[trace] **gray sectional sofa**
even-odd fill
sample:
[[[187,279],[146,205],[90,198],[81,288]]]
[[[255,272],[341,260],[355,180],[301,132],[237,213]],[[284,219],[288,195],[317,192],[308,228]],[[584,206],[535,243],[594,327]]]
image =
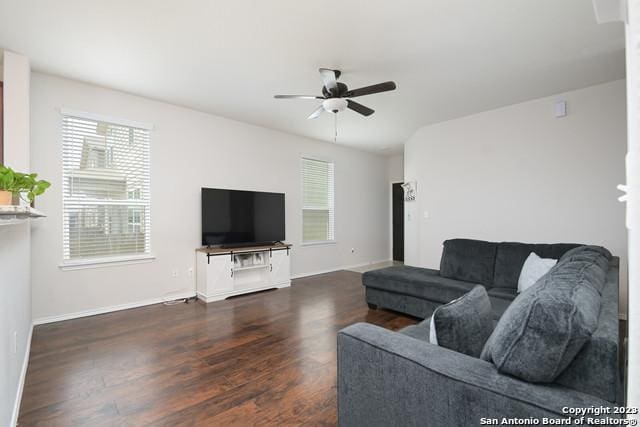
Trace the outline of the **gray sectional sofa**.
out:
[[[338,419],[341,426],[459,426],[480,425],[482,420],[509,418],[565,419],[573,415],[566,413],[566,408],[611,407],[622,401],[618,360],[618,259],[601,247],[603,255],[589,262],[579,260],[570,265],[563,255],[578,244],[534,245],[518,243],[496,243],[457,239],[445,242],[440,271],[407,267],[394,267],[364,274],[363,279],[369,304],[427,318],[437,306],[463,295],[479,283],[488,289],[495,318],[513,316],[518,307],[536,307],[536,294],[545,289],[573,298],[576,290],[588,287],[588,295],[595,308],[592,328],[574,357],[550,380],[536,383],[523,380],[517,371],[509,373],[489,357],[476,358],[429,343],[429,319],[396,333],[370,324],[359,323],[341,330],[338,335]],[[517,281],[523,262],[532,251],[542,257],[560,259],[557,265],[525,293],[517,295]],[[520,343],[521,350],[531,347],[531,354],[525,354],[523,370],[538,369],[536,351],[543,352],[545,347]],[[551,312],[551,322],[544,329],[548,339],[554,340],[553,329],[556,325]],[[616,417],[616,414],[601,414],[592,418]],[[494,360],[501,350],[494,342]],[[527,320],[540,313],[533,309]],[[585,274],[585,264],[595,273]],[[548,355],[540,353],[540,364]],[[488,342],[494,340],[497,328]]]

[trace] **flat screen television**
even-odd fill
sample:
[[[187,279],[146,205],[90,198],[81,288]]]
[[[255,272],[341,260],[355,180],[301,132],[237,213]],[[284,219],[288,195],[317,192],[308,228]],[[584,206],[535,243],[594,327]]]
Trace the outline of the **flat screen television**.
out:
[[[285,195],[281,193],[258,192],[221,189],[202,188],[202,245],[207,246],[239,246],[256,244],[271,243],[285,240]]]

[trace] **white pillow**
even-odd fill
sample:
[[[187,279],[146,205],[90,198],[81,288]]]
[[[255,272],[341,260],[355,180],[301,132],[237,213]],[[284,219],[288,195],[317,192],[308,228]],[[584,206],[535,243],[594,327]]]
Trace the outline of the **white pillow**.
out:
[[[519,293],[524,291],[533,285],[553,267],[557,263],[557,259],[547,259],[541,258],[532,251],[524,263],[518,281],[518,291]]]
[[[434,317],[432,314],[430,321],[429,341],[431,344],[438,345],[438,343],[435,325]]]

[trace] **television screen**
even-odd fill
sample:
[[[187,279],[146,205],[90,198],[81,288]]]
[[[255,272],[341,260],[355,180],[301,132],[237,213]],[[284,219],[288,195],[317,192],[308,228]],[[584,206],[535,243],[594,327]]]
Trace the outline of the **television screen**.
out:
[[[202,244],[206,246],[223,246],[277,242],[285,240],[285,195],[281,193],[260,192],[202,188]]]

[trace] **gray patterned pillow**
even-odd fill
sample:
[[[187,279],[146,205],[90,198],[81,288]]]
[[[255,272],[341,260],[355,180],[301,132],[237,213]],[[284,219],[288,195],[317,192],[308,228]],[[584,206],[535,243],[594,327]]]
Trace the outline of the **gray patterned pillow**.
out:
[[[493,322],[491,304],[485,288],[479,284],[465,295],[447,304],[440,306],[435,310],[431,319],[431,329],[430,340],[433,344],[475,357],[479,357],[485,343],[493,331]]]
[[[602,254],[586,259],[571,255],[563,259],[534,285],[519,295],[506,310],[484,348],[481,355],[482,359],[493,362],[499,372],[507,374],[532,382],[552,382],[560,375],[590,338],[597,326],[601,302],[600,293],[606,279],[606,270],[602,270],[603,260],[607,258]]]

